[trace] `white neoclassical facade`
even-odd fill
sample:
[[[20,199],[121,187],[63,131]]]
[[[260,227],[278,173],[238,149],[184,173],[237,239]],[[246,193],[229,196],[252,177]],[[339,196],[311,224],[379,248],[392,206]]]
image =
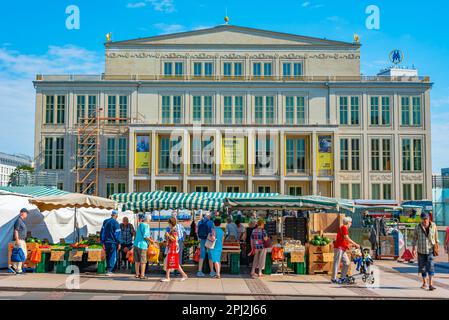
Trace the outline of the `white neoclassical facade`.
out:
[[[310,194],[355,199],[379,199],[392,200],[431,199],[430,78],[417,76],[417,72],[395,74],[393,70],[374,76],[360,76],[360,44],[335,41],[228,25],[208,29],[105,44],[105,73],[98,76],[64,76],[38,75],[36,81],[36,119],[35,158],[38,171],[59,172],[60,183],[68,192],[77,189],[77,182],[89,185],[89,176],[84,180],[77,169],[82,119],[96,117],[98,140],[95,162],[98,195],[105,196],[113,193],[161,190],[180,191],[279,192],[283,194],[304,195]]]

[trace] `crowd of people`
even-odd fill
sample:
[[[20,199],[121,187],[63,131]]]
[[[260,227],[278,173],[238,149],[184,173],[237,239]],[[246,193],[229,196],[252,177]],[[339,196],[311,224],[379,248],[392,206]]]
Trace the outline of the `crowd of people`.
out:
[[[264,228],[265,224],[264,220],[257,220],[254,215],[246,228],[239,219],[227,218],[225,231],[221,228],[222,222],[219,217],[213,217],[210,212],[206,212],[196,226],[193,221],[191,235],[198,237],[200,250],[197,277],[204,277],[203,268],[204,260],[208,257],[211,278],[221,278],[221,258],[225,239],[241,242],[241,264],[251,266],[251,277],[262,277],[265,266],[267,249],[271,247],[270,240]],[[151,236],[150,229],[151,215],[147,214],[139,215],[139,221],[136,229],[125,216],[120,224],[118,221],[118,212],[113,210],[110,218],[104,221],[101,229],[100,238],[106,254],[106,275],[111,276],[116,269],[129,267],[127,257],[132,249],[135,266],[135,278],[140,279],[145,279],[148,251],[150,245],[154,245],[155,241]],[[435,258],[439,253],[438,229],[427,213],[423,212],[420,217],[421,221],[416,227],[412,240],[413,256],[417,259],[419,272],[422,277],[422,289],[435,290],[433,279],[435,275]],[[172,271],[178,272],[181,276],[181,282],[189,279],[182,267],[184,242],[187,236],[185,228],[178,221],[175,213],[169,220],[164,236],[166,243],[164,255],[164,268],[166,272],[165,277],[160,280],[168,283]],[[345,217],[334,242],[334,257],[332,275],[331,279],[332,283],[345,283],[350,263],[349,257],[347,253],[351,247],[360,248],[358,244],[349,237],[349,230],[353,220],[349,217]],[[23,274],[24,255],[27,251],[26,245],[27,227],[25,222],[28,214],[28,209],[22,209],[14,224],[12,240],[14,243],[12,263],[9,267],[11,273],[19,275]],[[447,227],[444,247],[449,259],[449,229]],[[341,264],[342,264],[341,277],[336,279]]]

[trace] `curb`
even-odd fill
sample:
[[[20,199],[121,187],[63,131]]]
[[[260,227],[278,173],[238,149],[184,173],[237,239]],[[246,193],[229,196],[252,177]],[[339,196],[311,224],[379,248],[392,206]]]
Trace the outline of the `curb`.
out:
[[[0,287],[0,291],[5,291],[10,292],[15,291],[38,292],[50,292],[73,293],[90,293],[97,294],[144,295],[159,294],[176,295],[186,295],[195,296],[199,295],[222,296],[259,297],[275,297],[320,298],[335,298],[349,300],[357,299],[358,300],[362,299],[365,300],[382,300],[386,299],[391,300],[449,300],[449,298],[419,297],[405,297],[389,296],[367,295],[362,296],[358,295],[334,295],[330,296],[307,294],[309,295],[262,293],[253,294],[243,293],[214,293],[210,292],[200,293],[187,292],[157,291],[137,291],[129,290],[125,292],[122,290],[111,290],[89,289],[75,289],[71,290],[63,288],[43,288],[21,287]]]

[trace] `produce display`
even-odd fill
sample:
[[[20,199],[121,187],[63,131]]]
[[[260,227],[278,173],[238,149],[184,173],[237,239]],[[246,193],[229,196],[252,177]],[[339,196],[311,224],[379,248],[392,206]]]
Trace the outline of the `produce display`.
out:
[[[198,240],[190,239],[188,241],[187,239],[184,243],[185,248],[186,247],[190,247],[197,246],[199,245],[199,241]]]
[[[318,235],[314,235],[316,236],[310,241],[310,245],[311,244],[315,246],[325,246],[330,244],[331,242],[331,240],[330,239],[326,237],[322,237]]]

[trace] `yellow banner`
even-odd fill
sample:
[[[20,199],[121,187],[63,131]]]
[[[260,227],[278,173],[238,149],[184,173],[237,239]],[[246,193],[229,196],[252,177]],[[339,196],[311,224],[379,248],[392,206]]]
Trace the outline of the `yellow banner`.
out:
[[[317,168],[318,172],[325,171],[334,170],[333,151],[333,140],[331,135],[319,135],[317,138]]]
[[[136,136],[135,162],[135,166],[137,170],[142,169],[149,169],[150,167],[150,153],[149,136]]]
[[[222,172],[229,171],[244,171],[246,168],[245,138],[223,138],[222,143],[222,149],[221,170]]]

